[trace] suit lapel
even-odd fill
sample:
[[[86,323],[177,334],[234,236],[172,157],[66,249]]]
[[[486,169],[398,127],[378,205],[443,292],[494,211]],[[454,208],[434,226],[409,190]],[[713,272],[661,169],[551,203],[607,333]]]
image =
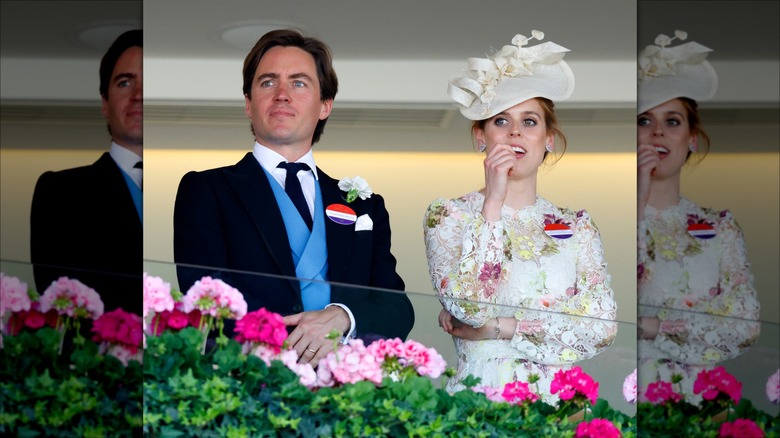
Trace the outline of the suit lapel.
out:
[[[122,218],[125,224],[122,228],[124,229],[128,226],[132,226],[138,236],[142,233],[142,225],[131,194],[126,181],[119,167],[111,157],[109,153],[105,152],[92,166],[93,171],[98,175],[94,180],[101,181],[106,185],[97,189],[112,195],[100,200],[102,204],[101,208],[106,208],[106,204],[111,204],[108,210],[116,212],[116,218]],[[116,196],[117,193],[122,193],[121,197]]]
[[[340,225],[325,217],[328,256],[329,280],[334,281],[341,281],[345,276],[349,258],[353,245],[355,224],[347,225]],[[326,174],[318,168],[319,181],[323,202],[323,207],[326,208],[332,204],[339,204],[348,205],[343,198],[344,192],[338,188],[338,182]],[[324,211],[319,214],[326,215]],[[349,206],[354,209],[354,204]],[[361,214],[356,211],[358,216]]]
[[[296,275],[286,231],[281,214],[268,179],[259,164],[250,152],[239,163],[230,170],[224,171],[228,183],[238,196],[248,214],[252,220],[259,235],[277,264],[280,271],[283,275],[295,277]]]

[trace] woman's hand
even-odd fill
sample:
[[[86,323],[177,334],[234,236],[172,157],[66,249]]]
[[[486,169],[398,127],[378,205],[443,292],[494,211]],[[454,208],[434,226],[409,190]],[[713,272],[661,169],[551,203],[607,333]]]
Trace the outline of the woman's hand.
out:
[[[638,320],[638,324],[639,334],[638,338],[643,339],[650,340],[655,339],[659,332],[660,326],[661,325],[660,320],[656,317],[640,317]]]
[[[514,153],[509,145],[505,144],[497,144],[488,149],[488,153],[484,161],[486,193],[482,211],[483,217],[489,221],[496,221],[500,219],[501,215],[501,209],[507,196],[508,188],[508,179],[515,167],[517,161]]]
[[[496,339],[496,330],[497,318],[492,318],[482,326],[478,328],[473,327],[458,320],[447,311],[442,309],[439,315],[439,324],[445,332],[453,336],[468,340],[476,340]],[[513,333],[513,329],[510,324],[505,322],[500,326],[502,335],[506,332]],[[507,318],[501,318],[502,321]],[[513,318],[508,318],[513,321]]]
[[[650,190],[651,180],[660,162],[660,158],[654,146],[649,144],[639,144],[637,151],[638,168],[637,185],[637,206],[638,210],[637,215],[637,220],[642,220],[644,217],[644,209],[648,202],[650,195]]]

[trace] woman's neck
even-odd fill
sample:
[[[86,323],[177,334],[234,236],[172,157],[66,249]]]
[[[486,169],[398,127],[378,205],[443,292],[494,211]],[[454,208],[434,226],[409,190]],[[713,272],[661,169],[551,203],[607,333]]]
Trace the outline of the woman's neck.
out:
[[[537,196],[536,185],[536,178],[528,178],[530,179],[518,180],[510,180],[509,183],[507,194],[504,204],[516,210],[535,205]]]
[[[667,208],[678,204],[680,196],[680,179],[679,176],[676,178],[669,178],[662,180],[653,180],[651,183],[650,195],[647,204],[659,210]]]

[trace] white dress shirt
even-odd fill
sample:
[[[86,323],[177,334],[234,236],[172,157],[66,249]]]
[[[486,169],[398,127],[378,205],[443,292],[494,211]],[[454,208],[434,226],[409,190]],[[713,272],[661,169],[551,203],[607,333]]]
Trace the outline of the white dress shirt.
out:
[[[142,188],[143,173],[142,169],[136,168],[134,167],[137,162],[142,161],[142,157],[121,146],[114,142],[112,142],[109,152],[109,154],[121,170],[128,174],[138,187]]]
[[[287,175],[286,169],[277,167],[280,162],[288,162],[283,156],[272,150],[263,146],[256,142],[254,146],[253,153],[255,158],[262,167],[273,176],[276,181],[284,188]],[[306,154],[297,160],[296,162],[308,164],[312,172],[298,172],[297,176],[299,179],[304,197],[308,205],[311,216],[313,217],[314,209],[315,191],[314,182],[318,177],[316,167],[311,149]]]

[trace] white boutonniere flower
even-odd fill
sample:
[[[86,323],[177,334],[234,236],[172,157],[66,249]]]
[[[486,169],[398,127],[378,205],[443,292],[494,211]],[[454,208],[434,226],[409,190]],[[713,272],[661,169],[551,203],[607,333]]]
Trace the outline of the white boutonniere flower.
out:
[[[347,192],[345,199],[348,204],[359,198],[364,200],[371,197],[373,193],[371,188],[365,180],[358,176],[353,177],[355,178],[345,178],[339,181],[338,186],[341,190]]]

